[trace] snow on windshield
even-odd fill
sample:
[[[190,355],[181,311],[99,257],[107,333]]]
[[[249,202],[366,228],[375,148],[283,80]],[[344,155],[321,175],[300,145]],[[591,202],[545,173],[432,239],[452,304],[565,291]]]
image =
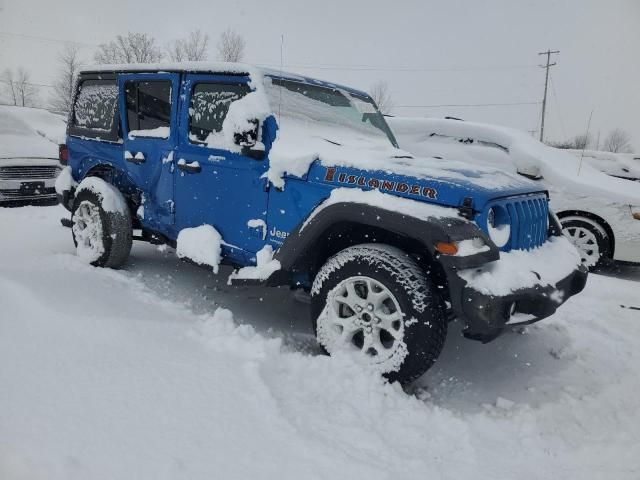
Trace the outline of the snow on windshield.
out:
[[[291,81],[274,79],[266,85],[266,91],[271,104],[278,116],[279,123],[282,129],[286,129],[290,124],[304,124],[312,128],[318,125],[331,127],[336,138],[326,138],[327,141],[339,143],[344,136],[341,132],[348,128],[349,139],[355,134],[360,138],[365,137],[370,141],[385,145],[396,143],[389,135],[388,130],[381,115],[372,103],[354,96],[343,90],[333,89]]]

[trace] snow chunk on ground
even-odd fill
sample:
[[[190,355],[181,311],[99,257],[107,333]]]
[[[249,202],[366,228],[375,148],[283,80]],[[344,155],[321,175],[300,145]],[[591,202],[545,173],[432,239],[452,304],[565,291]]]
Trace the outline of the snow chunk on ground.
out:
[[[179,258],[186,258],[200,265],[208,265],[212,267],[214,273],[217,273],[221,258],[221,248],[222,238],[218,231],[211,225],[203,225],[195,228],[186,228],[181,230],[178,235],[176,253]]]
[[[77,182],[73,178],[71,168],[70,166],[66,166],[59,174],[55,182],[55,190],[58,195],[63,195],[64,191],[69,191],[77,185]]]
[[[577,251],[567,238],[562,237],[552,237],[540,247],[529,251],[521,250],[513,250],[509,252],[501,252],[499,260],[488,264],[480,268],[469,269],[459,271],[458,275],[467,282],[468,286],[484,294],[503,296],[520,289],[532,287],[537,284],[544,286],[549,285],[553,286],[572,272],[582,263]]]
[[[401,212],[409,217],[413,217],[425,220],[436,218],[454,218],[467,221],[460,217],[456,209],[432,204],[425,202],[395,196],[380,192],[379,190],[364,190],[357,188],[340,187],[332,190],[330,196],[311,213],[304,223],[300,231],[306,227],[319,212],[331,205],[339,203],[358,203],[368,205],[395,212]]]
[[[274,272],[280,269],[281,265],[279,261],[274,259],[273,258],[274,253],[271,245],[265,245],[261,250],[256,253],[257,266],[247,266],[235,271],[229,276],[228,283],[231,284],[232,280],[239,279],[266,280]]]
[[[76,197],[82,190],[89,190],[96,194],[100,197],[102,209],[107,212],[125,214],[128,208],[128,207],[121,193],[114,186],[107,183],[103,180],[97,177],[86,177],[78,186],[76,192]]]

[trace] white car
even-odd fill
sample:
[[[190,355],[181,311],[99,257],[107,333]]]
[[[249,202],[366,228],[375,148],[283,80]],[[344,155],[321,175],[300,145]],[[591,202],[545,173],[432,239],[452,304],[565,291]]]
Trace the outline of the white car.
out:
[[[567,149],[566,151],[581,159],[596,169],[609,175],[629,180],[640,181],[640,155],[636,154],[616,153],[600,151]]]
[[[56,178],[60,171],[58,143],[64,143],[66,124],[63,118],[45,110],[33,108],[10,106],[0,106],[0,205],[22,203],[51,202],[57,201],[54,185]]]
[[[552,209],[558,215],[565,233],[580,251],[584,264],[593,270],[609,259],[625,262],[640,263],[640,183],[614,177],[595,169],[589,161],[562,150],[547,146],[521,131],[493,125],[446,119],[388,117],[388,122],[394,132],[401,148],[422,156],[440,157],[444,160],[460,160],[477,164],[494,165],[506,171],[518,173],[545,185],[550,195]]]

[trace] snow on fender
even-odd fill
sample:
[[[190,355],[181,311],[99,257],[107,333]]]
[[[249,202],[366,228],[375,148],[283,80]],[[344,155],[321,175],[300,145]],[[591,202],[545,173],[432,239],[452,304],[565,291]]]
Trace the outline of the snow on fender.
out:
[[[211,225],[202,225],[198,227],[182,229],[179,233],[177,239],[177,246],[176,253],[179,258],[186,258],[200,265],[207,265],[212,267],[214,273],[218,273],[219,266],[221,258],[221,248],[222,238],[218,231]]]
[[[112,213],[119,213],[123,215],[129,210],[122,195],[117,188],[98,177],[86,177],[78,186],[76,192],[77,197],[83,190],[88,190],[98,195],[101,200],[101,206],[104,211]]]

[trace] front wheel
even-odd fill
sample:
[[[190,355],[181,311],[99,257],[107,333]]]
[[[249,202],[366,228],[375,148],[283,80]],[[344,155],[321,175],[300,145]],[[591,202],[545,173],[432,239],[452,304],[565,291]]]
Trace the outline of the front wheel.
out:
[[[582,262],[590,271],[596,270],[602,266],[611,256],[611,243],[608,235],[605,229],[600,225],[594,221],[588,218],[577,216],[570,216],[561,219],[562,230],[564,235],[572,242],[580,254]]]
[[[445,340],[447,328],[444,302],[422,270],[408,254],[392,246],[376,244],[366,244],[347,248],[330,258],[317,274],[311,292],[311,312],[318,341],[329,355],[341,351],[353,352],[356,359],[383,374],[390,380],[406,384],[416,379],[429,369],[441,352]]]

